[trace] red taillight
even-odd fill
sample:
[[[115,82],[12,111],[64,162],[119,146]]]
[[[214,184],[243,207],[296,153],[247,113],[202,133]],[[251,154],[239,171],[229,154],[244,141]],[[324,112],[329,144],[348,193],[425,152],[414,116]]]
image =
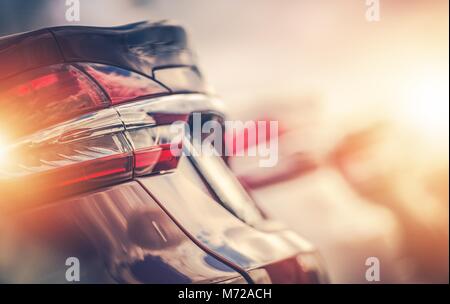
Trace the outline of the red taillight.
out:
[[[4,161],[0,165],[0,191],[3,195],[0,200],[25,201],[32,199],[33,201],[50,200],[60,197],[85,191],[131,179],[133,175],[133,153],[122,133],[109,134],[58,144],[47,143],[33,148],[28,142],[9,150]]]
[[[58,198],[122,182],[137,176],[141,176],[176,169],[180,155],[174,155],[172,149],[175,145],[181,151],[181,138],[176,142],[170,128],[175,121],[188,121],[189,108],[176,107],[180,112],[170,113],[164,112],[164,103],[157,104],[154,112],[135,107],[142,107],[147,101],[125,104],[112,109],[113,104],[129,102],[137,98],[164,94],[169,91],[149,78],[116,68],[100,65],[81,64],[76,66],[62,64],[31,71],[0,83],[0,138],[7,141],[0,144],[0,209],[5,201],[9,207],[16,207],[11,202],[25,202],[29,203],[54,200]],[[125,106],[131,113],[121,112]]]
[[[182,148],[182,141],[181,137],[176,138],[180,134],[172,133],[170,129],[170,125],[158,125],[158,126],[134,129],[130,130],[126,132],[128,138],[133,147],[134,155],[134,174],[137,176],[141,176],[158,172],[171,170],[177,167],[180,156],[180,152]],[[180,115],[166,114],[160,114],[168,117],[161,120],[167,120],[166,123],[169,123],[170,119],[180,118]],[[187,115],[183,115],[184,120],[187,120]]]
[[[163,144],[153,147],[136,150],[134,153],[135,157],[135,172],[138,176],[152,173],[156,172],[167,171],[176,168],[179,160],[179,156],[174,155],[171,150],[171,144]],[[181,148],[181,142],[177,147]]]
[[[99,83],[109,96],[113,105],[134,100],[137,98],[147,96],[151,96],[168,93],[168,90],[158,83],[149,78],[133,72],[116,67],[99,64],[78,64]]]
[[[70,167],[62,168],[68,173],[76,173],[74,174],[66,175],[64,179],[60,181],[55,185],[58,187],[63,187],[67,186],[80,185],[84,184],[85,188],[96,188],[96,187],[114,183],[131,178],[132,171],[132,153],[122,153],[101,158],[85,162]]]
[[[34,70],[9,79],[3,82],[0,88],[0,130],[10,138],[16,138],[74,117],[109,106],[109,102],[98,86],[79,70],[69,65],[56,65],[50,67]]]
[[[63,132],[57,128],[44,130],[21,143],[17,144],[6,151],[4,161],[0,163],[0,202],[29,202],[31,196],[33,202],[54,200],[61,197],[87,191],[125,181],[130,179],[134,176],[142,176],[175,169],[178,165],[179,157],[172,152],[174,146],[173,135],[169,130],[170,125],[155,126],[126,130],[116,115],[116,120],[112,113],[118,114],[110,109],[101,111],[102,115],[98,114],[62,125]],[[42,143],[34,143],[34,139],[44,137],[46,134],[55,134],[56,138],[51,136]],[[181,149],[181,141],[174,147]],[[71,130],[73,124],[77,129]],[[7,204],[12,208],[16,205]]]
[[[36,91],[47,87],[53,85],[57,82],[58,82],[58,78],[56,73],[52,73],[54,74],[45,75],[32,80],[25,84],[21,85],[17,87],[17,95],[21,97],[24,97]]]

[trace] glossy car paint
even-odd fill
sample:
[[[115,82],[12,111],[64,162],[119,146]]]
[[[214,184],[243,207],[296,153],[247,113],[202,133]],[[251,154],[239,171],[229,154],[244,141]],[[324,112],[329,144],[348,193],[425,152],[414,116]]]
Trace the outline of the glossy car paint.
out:
[[[144,177],[138,179],[142,184],[158,201],[163,207],[185,230],[188,234],[193,236],[197,241],[209,249],[246,270],[261,268],[276,262],[280,262],[285,259],[294,259],[297,268],[290,268],[298,274],[303,272],[296,259],[299,255],[314,253],[314,249],[307,242],[288,230],[265,231],[266,222],[262,221],[256,227],[252,227],[233,216],[224,208],[198,187],[194,181],[195,177],[186,175],[187,170],[195,170],[191,168],[181,172],[175,171],[169,174],[151,177]],[[289,280],[289,276],[271,276],[273,283],[300,283],[296,278]],[[186,159],[180,161],[179,166],[191,166]],[[275,264],[268,269],[276,270]]]
[[[14,231],[14,235],[8,235],[8,244],[3,237],[1,246],[9,245],[10,257],[0,259],[2,269],[0,281],[27,283],[33,282],[50,283],[65,282],[66,258],[77,257],[80,261],[81,283],[108,283],[113,282],[132,283],[210,283],[231,280],[242,283],[246,282],[238,273],[199,248],[183,233],[137,182],[129,182],[84,195],[56,202],[54,204],[16,215],[2,223],[2,236],[6,238],[6,232]]]

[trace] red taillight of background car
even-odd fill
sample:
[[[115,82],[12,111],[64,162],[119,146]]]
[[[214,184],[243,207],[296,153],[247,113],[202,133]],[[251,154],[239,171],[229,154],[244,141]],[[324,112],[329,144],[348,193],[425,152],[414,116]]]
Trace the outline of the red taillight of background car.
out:
[[[224,137],[224,143],[228,150],[226,155],[235,156],[241,156],[251,149],[257,149],[259,145],[263,145],[273,140],[277,140],[285,131],[283,127],[280,124],[278,120],[274,120],[267,118],[260,119],[247,121],[247,123],[240,128],[225,130]],[[277,129],[273,129],[273,123],[276,123]]]

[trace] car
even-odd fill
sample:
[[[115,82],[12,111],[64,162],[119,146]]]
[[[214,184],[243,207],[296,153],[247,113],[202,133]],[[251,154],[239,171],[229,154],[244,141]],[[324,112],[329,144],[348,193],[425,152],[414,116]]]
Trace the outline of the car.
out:
[[[0,248],[0,283],[144,283],[167,284],[202,283],[327,283],[327,276],[316,248],[285,226],[272,220],[259,209],[232,173],[224,157],[190,153],[195,147],[189,134],[177,140],[170,131],[171,126],[180,121],[190,126],[194,113],[200,113],[204,122],[214,120],[223,124],[225,104],[209,90],[196,63],[195,56],[189,45],[186,32],[182,27],[166,22],[141,22],[117,27],[59,26],[0,38]],[[175,156],[171,150],[174,140],[183,152]]]

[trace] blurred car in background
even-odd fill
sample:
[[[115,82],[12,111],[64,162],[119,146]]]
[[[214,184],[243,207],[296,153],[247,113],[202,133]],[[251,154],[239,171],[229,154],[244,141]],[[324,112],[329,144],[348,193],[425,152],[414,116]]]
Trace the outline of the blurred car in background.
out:
[[[258,166],[258,160],[247,156],[235,156],[229,160],[232,169],[263,210],[315,242],[323,256],[332,281],[344,283],[365,283],[366,258],[378,257],[382,268],[382,283],[409,283],[414,282],[443,283],[448,282],[448,163],[441,155],[425,154],[425,160],[419,148],[411,154],[411,150],[420,139],[414,131],[402,129],[392,121],[369,122],[366,127],[350,129],[335,137],[328,137],[328,133],[337,133],[324,129],[320,116],[320,102],[301,97],[294,107],[290,101],[285,104],[280,100],[275,107],[247,109],[245,119],[257,121],[274,120],[281,122],[278,135],[268,139],[279,141],[279,163],[274,168],[262,168]],[[244,149],[249,149],[245,131],[228,136],[230,141],[244,140]],[[261,141],[256,144],[267,145],[267,141]]]

